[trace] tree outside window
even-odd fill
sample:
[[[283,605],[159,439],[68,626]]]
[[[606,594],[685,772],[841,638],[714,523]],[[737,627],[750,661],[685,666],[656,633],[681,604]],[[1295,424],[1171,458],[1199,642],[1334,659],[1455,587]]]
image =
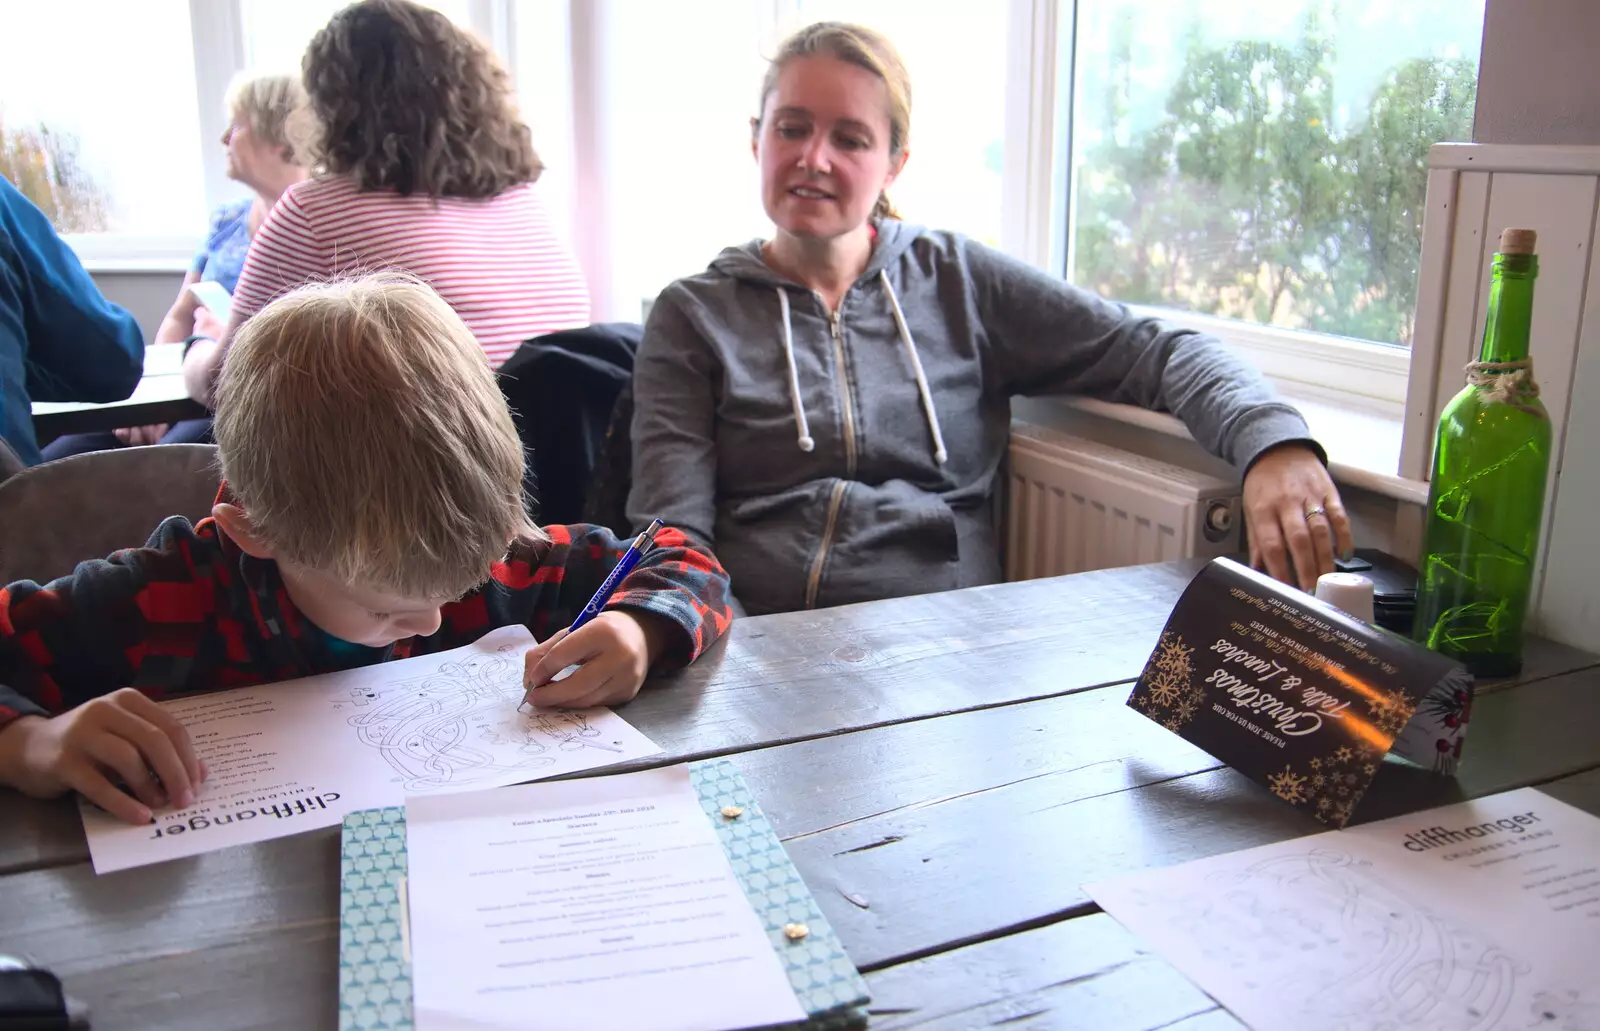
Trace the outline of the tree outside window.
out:
[[[1180,5],[1160,0],[1083,0],[1079,8],[1075,183],[1070,278],[1120,300],[1408,346],[1412,342],[1429,148],[1435,142],[1471,139],[1483,5],[1462,0],[1417,0],[1400,8],[1381,2],[1206,0]]]
[[[0,111],[0,173],[41,209],[57,229],[64,232],[103,232],[107,225],[108,194],[82,167],[79,157],[79,144],[76,136],[42,124],[22,125],[9,124]]]

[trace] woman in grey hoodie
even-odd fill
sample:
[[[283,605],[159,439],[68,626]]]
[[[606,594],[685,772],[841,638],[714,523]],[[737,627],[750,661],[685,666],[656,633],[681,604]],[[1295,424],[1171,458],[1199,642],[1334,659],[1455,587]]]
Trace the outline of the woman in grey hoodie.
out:
[[[1295,575],[1306,590],[1352,543],[1345,512],[1302,417],[1214,338],[1165,326],[953,233],[930,231],[898,221],[883,194],[908,157],[909,82],[893,46],[869,29],[821,22],[788,39],[769,69],[753,131],[765,206],[777,229],[773,240],[724,250],[705,272],[670,284],[653,305],[636,362],[630,521],[641,525],[656,516],[705,540],[731,573],[734,592],[750,614],[818,607],[988,583],[1001,579],[989,501],[1008,440],[1011,395],[1074,392],[1174,412],[1204,447],[1242,469],[1252,558],[1282,580]]]

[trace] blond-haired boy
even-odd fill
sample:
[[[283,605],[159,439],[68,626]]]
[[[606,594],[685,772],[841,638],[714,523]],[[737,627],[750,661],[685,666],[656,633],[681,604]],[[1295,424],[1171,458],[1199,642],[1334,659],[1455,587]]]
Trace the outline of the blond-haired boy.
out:
[[[634,697],[648,672],[690,663],[731,621],[726,575],[713,556],[674,529],[664,530],[601,615],[568,637],[563,631],[627,549],[609,530],[592,526],[534,527],[523,509],[523,448],[481,349],[457,315],[424,284],[388,275],[301,289],[269,305],[239,331],[219,381],[215,425],[224,483],[211,517],[193,526],[180,516],[164,520],[145,548],[122,551],[43,587],[26,580],[0,589],[0,782],[41,797],[72,790],[131,822],[149,822],[153,805],[187,805],[205,773],[184,730],[153,699],[299,677],[460,646],[501,625],[525,624],[542,643],[525,658],[532,702],[578,706],[620,703]],[[582,667],[560,683],[550,677],[573,663]]]

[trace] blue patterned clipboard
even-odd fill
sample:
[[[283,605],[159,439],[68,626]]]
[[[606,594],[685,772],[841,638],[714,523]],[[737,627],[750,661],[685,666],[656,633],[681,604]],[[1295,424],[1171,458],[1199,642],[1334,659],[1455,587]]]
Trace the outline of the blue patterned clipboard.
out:
[[[714,824],[736,876],[783,963],[798,1001],[810,1019],[784,1027],[820,1031],[865,1027],[868,989],[733,764],[723,759],[689,765],[690,776],[707,817]],[[339,1024],[341,1031],[413,1031],[409,934],[401,901],[406,875],[406,826],[403,806],[351,812],[342,823]],[[804,923],[811,933],[800,941],[790,941],[783,932],[785,924]],[[745,812],[737,819],[725,819],[720,812],[725,805],[739,805]]]

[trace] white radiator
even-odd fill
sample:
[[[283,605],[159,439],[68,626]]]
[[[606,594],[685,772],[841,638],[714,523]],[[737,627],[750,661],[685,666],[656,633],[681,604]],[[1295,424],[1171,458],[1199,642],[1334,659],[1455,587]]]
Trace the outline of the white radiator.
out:
[[[1004,521],[1004,567],[1007,580],[1021,580],[1111,567],[1235,553],[1239,548],[1240,484],[1059,432],[1023,423],[1012,424]]]

